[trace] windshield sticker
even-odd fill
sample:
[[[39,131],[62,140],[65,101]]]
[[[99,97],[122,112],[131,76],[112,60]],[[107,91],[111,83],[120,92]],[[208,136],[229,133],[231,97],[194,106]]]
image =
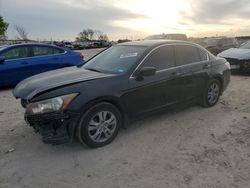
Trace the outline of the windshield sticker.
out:
[[[135,52],[133,53],[122,54],[120,57],[121,59],[124,58],[128,58],[135,57],[139,54],[137,52]]]

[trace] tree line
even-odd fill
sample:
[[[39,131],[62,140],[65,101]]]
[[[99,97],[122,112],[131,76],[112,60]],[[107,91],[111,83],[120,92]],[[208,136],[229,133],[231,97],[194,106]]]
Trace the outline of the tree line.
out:
[[[4,20],[2,16],[0,16],[0,39],[3,38],[5,38],[6,34],[9,24],[6,22]]]
[[[104,34],[102,31],[90,29],[83,29],[78,35],[76,38],[76,41],[81,42],[85,41],[89,41],[98,40],[107,41],[109,40],[107,34]]]
[[[17,32],[18,36],[16,36],[17,41],[18,40],[22,40],[26,41],[29,40],[28,37],[28,33],[26,29],[22,26],[18,25],[14,25],[14,30]],[[8,24],[6,21],[5,22],[2,16],[0,14],[0,39],[6,39],[6,33],[9,26],[9,22]]]

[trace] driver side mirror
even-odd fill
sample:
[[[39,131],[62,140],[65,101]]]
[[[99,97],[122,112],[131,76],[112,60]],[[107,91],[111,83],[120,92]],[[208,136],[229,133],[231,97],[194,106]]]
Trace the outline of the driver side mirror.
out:
[[[4,64],[5,60],[5,57],[4,56],[0,56],[0,64]]]
[[[156,74],[156,68],[154,67],[144,67],[142,68],[141,68],[138,74],[136,79],[139,81],[142,81],[143,79],[143,77],[147,77],[152,76]]]
[[[156,68],[154,67],[143,67],[139,72],[139,74],[143,77],[152,76],[156,74]]]

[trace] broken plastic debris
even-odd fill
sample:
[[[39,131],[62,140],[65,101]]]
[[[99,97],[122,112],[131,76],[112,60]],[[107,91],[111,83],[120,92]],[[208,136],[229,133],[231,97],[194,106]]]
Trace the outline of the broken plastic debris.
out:
[[[10,149],[5,152],[7,154],[15,151],[15,149],[13,148]]]

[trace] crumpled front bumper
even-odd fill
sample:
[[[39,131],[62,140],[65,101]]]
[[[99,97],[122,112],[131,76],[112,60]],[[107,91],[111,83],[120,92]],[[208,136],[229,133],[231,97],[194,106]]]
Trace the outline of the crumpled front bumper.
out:
[[[79,113],[67,112],[54,112],[52,113],[43,114],[35,115],[29,115],[25,114],[25,119],[28,124],[32,127],[34,128],[35,132],[40,133],[42,137],[43,142],[48,144],[52,144],[54,145],[66,143],[72,141],[74,137],[75,128],[79,117]]]

